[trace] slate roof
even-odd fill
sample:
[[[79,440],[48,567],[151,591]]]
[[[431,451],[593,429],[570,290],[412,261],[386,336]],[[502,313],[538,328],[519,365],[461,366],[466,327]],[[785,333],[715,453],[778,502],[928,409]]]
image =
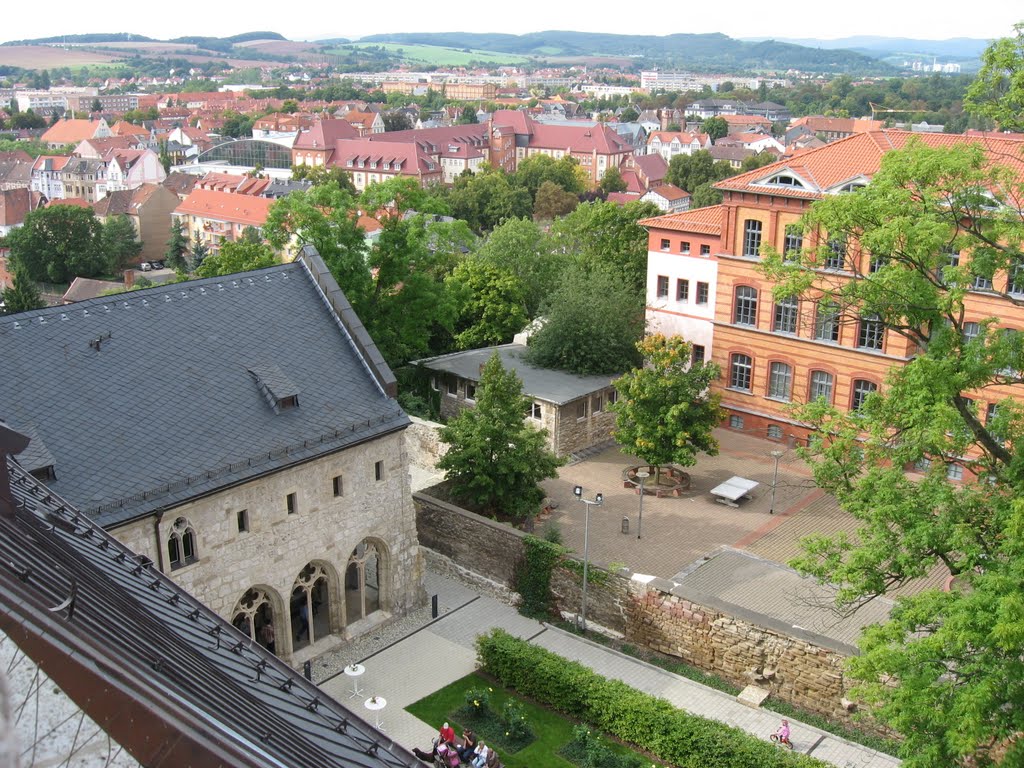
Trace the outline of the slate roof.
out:
[[[806,639],[849,655],[858,654],[856,643],[865,625],[886,622],[894,602],[885,598],[876,598],[849,615],[839,615],[834,609],[836,592],[834,587],[818,585],[814,580],[800,576],[793,569],[739,550],[724,548],[709,559],[701,559],[691,568],[671,578],[677,585],[673,593],[751,621],[764,627]]]
[[[413,757],[189,595],[155,567],[148,558],[133,553],[5,455],[0,456],[10,474],[14,515],[0,514],[0,556],[8,567],[0,570],[0,630],[15,640],[76,703],[144,765],[228,765],[244,768],[299,766],[306,768],[397,768],[415,763]]]
[[[0,318],[0,417],[14,428],[33,423],[56,460],[53,488],[106,526],[120,524],[216,490],[405,428],[409,420],[395,401],[386,396],[372,369],[382,378],[392,375],[318,258],[304,255],[299,261],[252,272],[163,286]],[[297,387],[299,406],[275,413],[246,369],[267,363],[277,366]],[[340,304],[344,328],[324,294]]]
[[[505,368],[516,372],[523,384],[522,392],[529,397],[561,405],[608,387],[618,375],[606,376],[581,376],[558,370],[538,368],[527,363],[522,359],[526,349],[523,344],[513,343],[499,346],[464,351],[420,360],[415,362],[430,370],[449,373],[475,382],[480,380],[482,368],[495,352],[499,355]]]

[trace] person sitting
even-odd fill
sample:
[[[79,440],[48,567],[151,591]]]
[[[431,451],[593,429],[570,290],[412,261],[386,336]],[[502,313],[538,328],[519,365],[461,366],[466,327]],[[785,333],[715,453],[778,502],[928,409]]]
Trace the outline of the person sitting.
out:
[[[496,751],[492,748],[489,748],[489,753],[486,762],[486,768],[501,768],[502,764],[498,758]]]
[[[490,754],[492,754],[492,750],[487,747],[485,743],[481,741],[474,750],[471,762],[474,768],[485,768]]]
[[[454,746],[456,741],[455,732],[448,722],[445,722],[439,732],[439,738],[441,742]]]
[[[462,732],[462,744],[455,746],[460,758],[464,762],[469,762],[477,745],[477,739],[476,734],[471,730],[467,729]]]

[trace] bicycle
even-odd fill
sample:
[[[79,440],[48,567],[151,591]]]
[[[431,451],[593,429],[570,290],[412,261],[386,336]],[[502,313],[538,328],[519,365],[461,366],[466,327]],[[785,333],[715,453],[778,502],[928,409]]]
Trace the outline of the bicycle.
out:
[[[781,735],[777,733],[772,733],[770,736],[770,740],[774,743],[776,743],[786,747],[791,750],[793,750],[793,745],[791,741],[788,737]]]

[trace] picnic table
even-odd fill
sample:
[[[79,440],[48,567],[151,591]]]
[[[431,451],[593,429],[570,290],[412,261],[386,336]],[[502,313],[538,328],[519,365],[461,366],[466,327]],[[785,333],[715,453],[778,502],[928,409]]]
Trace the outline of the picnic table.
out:
[[[711,489],[710,493],[716,497],[716,501],[733,507],[739,507],[738,501],[742,499],[750,499],[749,493],[758,486],[759,482],[736,476],[734,476]]]

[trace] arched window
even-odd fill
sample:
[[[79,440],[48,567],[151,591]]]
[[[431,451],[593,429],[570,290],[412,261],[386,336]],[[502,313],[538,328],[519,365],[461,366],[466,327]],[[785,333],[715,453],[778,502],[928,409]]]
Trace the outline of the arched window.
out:
[[[253,587],[247,590],[236,606],[232,615],[232,624],[241,632],[273,653],[277,653],[273,606],[269,596],[265,590]]]
[[[729,387],[734,389],[750,391],[752,378],[752,357],[742,354],[733,354],[731,357]]]
[[[791,399],[792,387],[792,368],[787,364],[779,362],[774,362],[770,364],[769,374],[768,397],[770,398],[788,401]]]
[[[294,646],[296,650],[307,645],[312,645],[318,638],[331,634],[330,591],[327,570],[320,563],[310,562],[300,572],[293,585],[290,603],[290,612],[292,625],[294,632]]]
[[[832,404],[833,390],[833,376],[829,373],[821,370],[811,371],[808,400],[811,401],[822,399],[828,404]]]
[[[366,617],[381,608],[381,557],[375,544],[364,541],[358,545],[349,558],[345,578],[346,624],[350,624]]]
[[[172,570],[179,568],[197,561],[196,538],[195,531],[189,522],[184,518],[178,518],[173,525],[168,541],[168,561]]]
[[[734,324],[756,326],[757,316],[757,290],[748,286],[738,286],[735,291],[734,314],[733,320]]]
[[[858,379],[853,381],[851,409],[855,411],[860,410],[866,401],[868,397],[878,389],[877,384],[867,380]]]

